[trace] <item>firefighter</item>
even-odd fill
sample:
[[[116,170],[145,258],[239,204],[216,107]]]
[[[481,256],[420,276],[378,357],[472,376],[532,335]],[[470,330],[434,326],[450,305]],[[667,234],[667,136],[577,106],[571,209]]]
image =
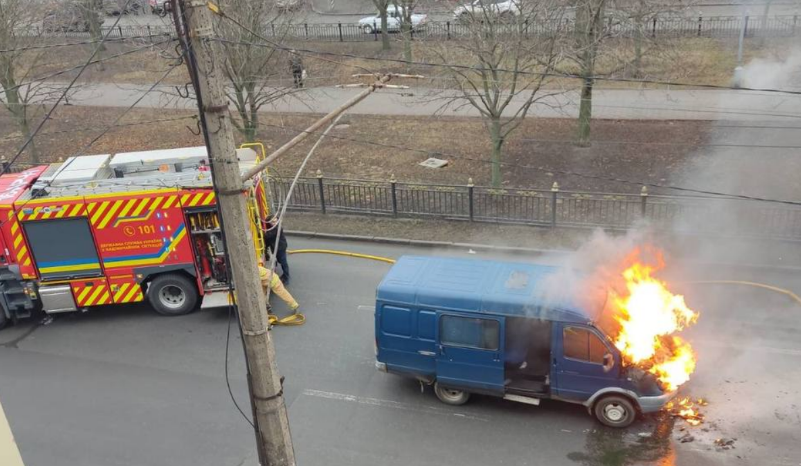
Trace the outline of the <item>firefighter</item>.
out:
[[[266,296],[268,287],[282,300],[286,303],[293,312],[297,312],[299,305],[292,295],[290,294],[276,274],[272,272],[263,266],[259,266],[259,272],[262,286]],[[268,304],[268,310],[270,309],[269,302]]]
[[[294,88],[303,88],[303,76],[304,72],[302,59],[301,55],[294,50],[290,50],[290,66],[294,81]]]
[[[281,265],[282,273],[279,279],[287,286],[290,279],[290,275],[287,254],[288,243],[282,230],[279,237],[278,223],[274,217],[270,216],[267,221],[264,237],[266,246],[265,253],[276,254],[276,262]],[[276,249],[276,237],[278,245]]]

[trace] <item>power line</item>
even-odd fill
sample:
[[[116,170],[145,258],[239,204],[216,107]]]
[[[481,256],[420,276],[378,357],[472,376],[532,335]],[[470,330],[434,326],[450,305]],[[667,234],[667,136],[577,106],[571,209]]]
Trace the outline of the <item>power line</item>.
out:
[[[331,52],[293,47],[287,47],[272,41],[245,26],[229,16],[222,15],[256,37],[267,42],[268,44],[245,41],[235,41],[222,38],[212,39],[224,43],[271,48],[276,48],[281,50],[310,55],[323,55],[365,60],[369,61],[384,62],[440,68],[457,69],[480,72],[481,69],[473,66],[453,64],[425,62],[419,61],[389,58],[373,57],[341,52]],[[801,95],[801,91],[797,91],[766,88],[750,88],[746,87],[736,88],[729,86],[699,83],[691,83],[646,79],[640,79],[600,76],[593,76],[590,78],[596,81],[619,82],[642,84],[650,84],[666,86],[688,87],[743,92],[761,92],[791,95]],[[515,70],[496,68],[495,72],[544,77],[579,79],[587,79],[587,77],[578,74],[568,73],[542,72]],[[349,66],[357,65],[341,64]]]
[[[0,53],[22,52],[32,50],[43,50],[75,46],[97,44],[104,40],[102,39],[94,39],[96,40],[91,40],[76,42],[72,42],[51,44],[30,46],[10,49],[4,49],[0,50]],[[142,36],[132,37],[109,38],[104,43],[115,42],[121,42],[133,40],[152,39],[150,38],[169,36],[170,35],[166,33],[161,34],[150,34]]]
[[[571,171],[511,163],[501,161],[500,164],[510,168],[516,168],[583,178],[614,182],[633,185],[640,187],[644,186],[661,189],[735,199],[773,203],[797,206],[801,206],[801,201],[796,201],[758,197],[676,186],[650,182],[637,181],[628,179],[589,174]],[[484,164],[491,164],[492,162],[488,160],[464,156],[446,152],[420,149],[399,145],[333,135],[328,134],[329,138],[353,142],[368,145],[424,154],[428,156],[445,156],[452,159],[478,162]],[[297,133],[321,134],[319,131],[311,131],[283,126],[261,123],[263,125]]]
[[[635,145],[658,146],[676,146],[698,148],[732,148],[761,149],[801,149],[801,146],[795,145],[764,145],[732,144],[723,144],[719,143],[709,144],[680,143],[664,142],[632,141],[592,140],[592,144],[611,145]],[[571,145],[575,144],[575,141],[567,140],[529,138],[522,138],[518,141],[541,143]]]
[[[167,122],[171,122],[190,119],[197,119],[197,115],[188,115],[179,117],[150,120],[145,121],[119,124],[114,125],[113,129],[154,124]],[[38,136],[49,136],[61,134],[84,132],[97,130],[97,127],[82,127],[84,128],[79,128],[47,132],[43,132]],[[24,136],[10,135],[0,138],[0,141],[20,139]],[[17,165],[41,165],[34,163],[26,163],[18,162]]]
[[[8,170],[16,161],[30,144],[61,102],[66,96],[72,87],[80,77],[85,69],[90,65],[92,61],[103,45],[105,40],[110,34],[113,27],[117,25],[122,17],[121,14],[116,20],[114,24],[99,43],[89,58],[80,69],[76,75],[68,85],[40,122],[33,132],[27,139],[7,165],[0,169],[0,177],[8,171]],[[132,0],[126,0],[123,10],[129,5]]]
[[[133,49],[112,55],[107,56],[96,60],[91,60],[87,63],[83,65],[79,65],[52,73],[48,75],[31,80],[3,90],[5,92],[10,91],[39,82],[43,82],[55,77],[77,70],[83,70],[89,65],[102,63],[124,56],[136,53],[153,47],[154,46],[170,42],[175,39],[166,39],[159,42],[149,44]],[[95,52],[92,57],[97,53]]]

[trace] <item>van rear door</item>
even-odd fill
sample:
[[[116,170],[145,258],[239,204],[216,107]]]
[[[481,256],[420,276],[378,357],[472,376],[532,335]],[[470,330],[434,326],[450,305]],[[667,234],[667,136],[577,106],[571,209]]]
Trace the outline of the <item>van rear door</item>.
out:
[[[438,313],[437,338],[437,381],[445,386],[477,390],[477,391],[503,393],[504,381],[503,344],[504,321],[502,317],[488,317],[449,313]]]

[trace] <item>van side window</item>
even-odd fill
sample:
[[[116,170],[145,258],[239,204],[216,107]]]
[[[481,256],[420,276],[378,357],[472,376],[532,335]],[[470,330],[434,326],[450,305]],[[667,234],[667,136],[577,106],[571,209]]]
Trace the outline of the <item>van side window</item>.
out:
[[[499,321],[490,319],[472,318],[449,316],[441,316],[440,323],[440,340],[443,345],[455,346],[491,350],[498,350],[500,337],[500,328]]]
[[[608,351],[606,345],[599,339],[597,335],[587,329],[576,327],[566,327],[563,332],[563,348],[564,356],[567,358],[599,364],[603,364],[603,357]]]

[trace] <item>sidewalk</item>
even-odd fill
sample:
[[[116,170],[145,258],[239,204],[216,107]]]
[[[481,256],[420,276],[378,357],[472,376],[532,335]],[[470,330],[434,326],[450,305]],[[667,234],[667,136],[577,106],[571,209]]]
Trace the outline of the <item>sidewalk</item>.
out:
[[[0,465],[5,466],[24,466],[20,453],[3,410],[2,405],[0,405]]]
[[[593,117],[603,119],[771,121],[797,122],[801,115],[801,95],[748,91],[720,90],[595,90],[593,100]],[[479,117],[476,109],[468,105],[443,109],[443,105],[459,95],[454,91],[436,91],[421,87],[402,90],[379,90],[349,111],[354,114],[376,115],[430,116],[434,115]],[[261,110],[263,112],[324,114],[331,111],[362,90],[327,87],[310,89],[299,98],[287,98]],[[74,106],[128,107],[150,88],[146,85],[97,83],[84,85],[69,100]],[[563,93],[544,97],[532,107],[530,115],[545,118],[577,118],[579,97],[576,91]],[[196,110],[194,101],[175,97],[169,98],[166,94],[175,94],[174,88],[166,86],[148,95],[137,106],[141,108],[166,108]],[[516,96],[506,113],[511,114],[519,108],[525,97]]]

